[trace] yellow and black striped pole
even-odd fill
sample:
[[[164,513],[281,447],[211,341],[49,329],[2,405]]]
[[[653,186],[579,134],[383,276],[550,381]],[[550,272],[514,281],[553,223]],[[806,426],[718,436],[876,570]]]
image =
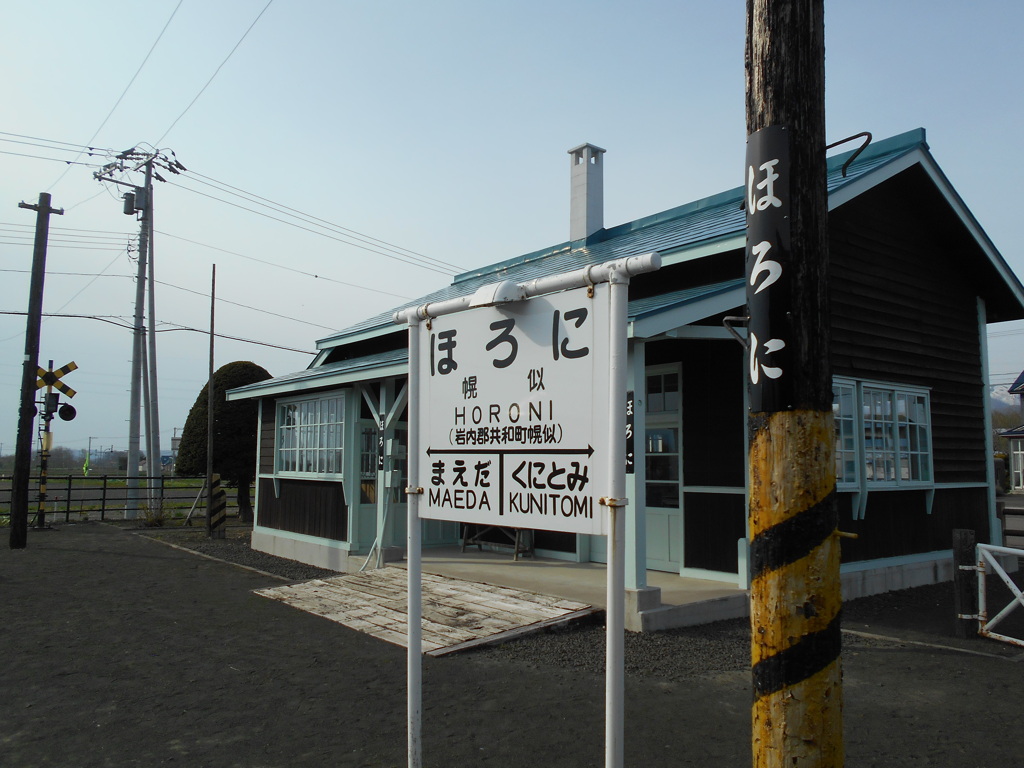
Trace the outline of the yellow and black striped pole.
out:
[[[212,474],[208,499],[208,537],[213,538],[226,538],[226,492],[221,483],[220,474]]]
[[[843,766],[839,564],[833,477],[822,478],[822,467],[832,467],[832,415],[813,411],[787,411],[757,419],[750,450],[750,494],[752,671],[754,695],[753,730],[754,765],[758,768],[772,766]]]
[[[754,768],[836,768],[843,765],[839,552],[836,530],[834,444],[830,366],[827,266],[827,204],[824,124],[824,0],[747,0],[747,148],[745,183],[749,380],[749,511],[753,702],[752,747]]]

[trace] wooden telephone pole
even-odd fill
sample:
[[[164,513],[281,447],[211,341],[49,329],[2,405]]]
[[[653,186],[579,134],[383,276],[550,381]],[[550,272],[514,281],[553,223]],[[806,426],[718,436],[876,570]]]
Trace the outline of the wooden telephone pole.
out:
[[[46,254],[48,241],[49,219],[51,214],[63,215],[64,210],[51,208],[51,196],[47,193],[40,193],[38,203],[34,205],[21,202],[18,207],[36,211],[37,215],[30,287],[27,325],[14,467],[11,497],[9,545],[11,549],[23,549],[27,546],[28,502],[28,489],[31,466],[32,427],[35,414],[34,403],[37,387],[39,350]]]
[[[746,176],[748,337],[749,341],[749,449],[752,664],[754,694],[752,743],[754,767],[834,768],[843,765],[839,553],[836,516],[827,267],[827,203],[824,116],[824,0],[747,0],[746,82],[747,144]]]

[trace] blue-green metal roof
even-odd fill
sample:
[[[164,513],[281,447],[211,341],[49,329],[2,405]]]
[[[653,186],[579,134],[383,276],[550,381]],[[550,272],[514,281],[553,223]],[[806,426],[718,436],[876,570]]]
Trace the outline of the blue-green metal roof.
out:
[[[399,349],[317,366],[230,390],[227,399],[232,400],[275,394],[279,395],[323,387],[336,386],[389,374],[381,373],[393,368],[393,374],[405,373],[408,357],[407,347]]]
[[[1024,372],[1021,372],[1015,380],[1008,390],[1008,394],[1024,394]]]
[[[451,284],[428,295],[376,315],[317,342],[319,349],[336,347],[361,336],[391,331],[393,312],[406,308],[471,294],[479,287],[504,280],[522,282],[549,275],[576,270],[591,264],[657,251],[665,257],[692,249],[723,244],[745,234],[745,214],[741,204],[745,189],[737,188],[675,208],[601,231],[585,241],[567,242],[458,275]],[[845,177],[841,173],[842,165],[854,154],[855,150],[828,158],[828,192],[832,194],[913,150],[927,148],[924,129],[917,129],[869,145],[850,166]]]
[[[408,362],[408,351],[405,346],[399,349],[319,366],[230,390],[230,396],[232,400],[310,390],[377,378],[381,376],[404,373]],[[654,296],[629,301],[627,311],[629,323],[645,320],[673,309],[677,309],[734,291],[743,289],[746,280],[742,278],[714,284],[680,290]]]
[[[670,309],[685,305],[717,295],[727,293],[736,289],[745,287],[745,278],[740,278],[714,284],[688,288],[640,299],[630,300],[628,304],[629,322],[650,317]]]

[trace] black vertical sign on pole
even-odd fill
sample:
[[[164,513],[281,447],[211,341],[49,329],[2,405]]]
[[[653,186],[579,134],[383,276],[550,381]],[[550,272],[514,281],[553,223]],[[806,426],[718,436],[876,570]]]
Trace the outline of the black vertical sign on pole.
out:
[[[749,352],[749,386],[750,410],[754,413],[771,413],[794,408],[792,351],[786,341],[792,339],[791,248],[789,131],[786,126],[769,126],[750,135],[747,140],[745,195],[747,238],[746,246],[747,302],[750,319],[748,324]]]
[[[626,418],[626,474],[635,474],[635,453],[634,416],[635,394],[633,390],[627,391]]]

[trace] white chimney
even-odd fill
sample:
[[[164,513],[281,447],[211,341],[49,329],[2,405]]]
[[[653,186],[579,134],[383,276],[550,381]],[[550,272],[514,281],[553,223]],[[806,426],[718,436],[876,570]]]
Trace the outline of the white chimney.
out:
[[[585,239],[603,227],[603,155],[606,150],[587,143],[568,151],[571,157],[571,196],[570,219],[570,241]]]

